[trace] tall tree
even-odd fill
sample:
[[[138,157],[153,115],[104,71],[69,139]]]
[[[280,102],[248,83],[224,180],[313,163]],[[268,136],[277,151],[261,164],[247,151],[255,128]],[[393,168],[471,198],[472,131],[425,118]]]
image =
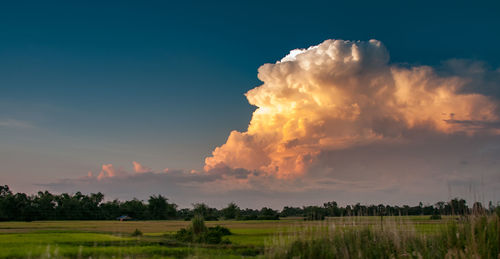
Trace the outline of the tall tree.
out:
[[[234,219],[239,215],[240,209],[234,202],[230,202],[226,208],[222,209],[222,214],[225,219]]]
[[[159,196],[150,196],[149,200],[148,201],[148,207],[150,214],[150,216],[154,219],[161,220],[175,217],[176,213],[176,207],[178,207],[174,204],[170,204],[167,202],[169,200],[161,195],[157,195]]]

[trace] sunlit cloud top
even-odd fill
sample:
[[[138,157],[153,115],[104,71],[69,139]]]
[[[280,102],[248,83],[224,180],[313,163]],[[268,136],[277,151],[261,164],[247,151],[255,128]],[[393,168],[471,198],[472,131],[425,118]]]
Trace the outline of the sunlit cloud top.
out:
[[[320,44],[306,49],[293,50],[281,60],[273,64],[265,64],[259,68],[258,77],[264,84],[245,93],[249,103],[257,107],[246,132],[231,131],[226,143],[215,149],[212,155],[205,160],[205,170],[209,171],[219,167],[242,168],[249,170],[257,170],[282,178],[304,174],[322,152],[347,148],[377,142],[402,142],[415,131],[445,134],[463,134],[471,136],[480,132],[486,134],[498,134],[498,103],[488,96],[463,91],[469,80],[457,76],[439,76],[432,67],[422,66],[406,67],[389,64],[389,54],[383,44],[377,40],[363,41],[327,40]]]

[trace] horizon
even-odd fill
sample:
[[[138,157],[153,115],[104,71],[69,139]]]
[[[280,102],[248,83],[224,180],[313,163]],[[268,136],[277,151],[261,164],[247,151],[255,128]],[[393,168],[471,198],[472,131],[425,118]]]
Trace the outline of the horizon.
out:
[[[221,206],[212,206],[204,202],[193,202],[189,204],[191,205],[182,207],[174,201],[160,194],[154,194],[144,199],[133,198],[131,199],[106,199],[106,193],[99,193],[103,195],[103,198],[99,205],[104,203],[117,201],[121,203],[134,200],[140,201],[144,204],[149,204],[148,200],[152,198],[157,198],[159,197],[164,198],[169,205],[175,205],[177,210],[188,209],[192,209],[201,204],[208,206],[210,208],[214,208],[220,210],[226,208],[231,204],[237,205],[241,210],[248,209],[257,210],[265,208],[269,208],[278,211],[282,211],[286,208],[301,208],[318,206],[319,207],[324,207],[326,203],[334,202],[341,208],[351,207],[357,205],[369,207],[372,206],[377,206],[381,205],[393,207],[404,208],[405,206],[414,207],[420,206],[425,207],[430,206],[435,209],[439,203],[444,202],[442,203],[450,205],[453,200],[459,201],[464,200],[466,208],[472,209],[477,202],[486,210],[490,209],[487,206],[491,205],[495,207],[500,203],[493,203],[493,201],[488,201],[485,203],[478,201],[470,203],[466,200],[460,197],[454,197],[449,200],[441,200],[430,203],[419,202],[416,204],[409,204],[401,203],[397,204],[379,203],[363,203],[359,202],[349,203],[343,203],[332,200],[308,204],[296,205],[285,205],[280,208],[276,207],[240,207],[236,201],[232,201],[225,205]],[[94,194],[100,194],[98,193],[84,193],[77,191],[74,193],[52,193],[46,190],[39,190],[43,193],[48,192],[53,195],[61,195],[66,194],[73,196],[79,193],[85,196],[90,196]],[[7,186],[7,187],[14,195],[16,192],[11,189]],[[31,195],[38,195],[38,193],[30,194]]]
[[[127,200],[161,194],[180,206],[201,202],[220,209],[233,201],[243,208],[298,206],[335,201],[343,206],[350,204],[432,204],[457,197],[465,199],[468,204],[500,202],[500,84],[500,35],[492,29],[500,26],[497,15],[500,4],[462,3],[408,3],[389,2],[379,5],[368,1],[358,4],[319,1],[305,5],[277,1],[272,3],[256,2],[237,5],[227,2],[208,4],[202,2],[169,4],[161,2],[75,3],[33,1],[26,3],[8,3],[0,11],[0,185],[7,185],[15,192],[32,193],[47,190],[53,193],[103,193],[107,199]]]

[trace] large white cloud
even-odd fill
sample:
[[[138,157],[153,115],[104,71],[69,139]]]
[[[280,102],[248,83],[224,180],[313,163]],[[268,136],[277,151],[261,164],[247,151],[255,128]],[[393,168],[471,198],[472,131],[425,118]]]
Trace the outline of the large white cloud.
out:
[[[322,152],[375,143],[395,143],[407,141],[413,131],[449,134],[498,134],[497,102],[485,95],[463,91],[464,86],[470,81],[459,76],[440,76],[429,66],[407,67],[390,65],[388,52],[381,42],[374,40],[368,42],[335,40],[328,40],[318,45],[302,50],[295,50],[275,64],[265,64],[259,68],[258,77],[264,84],[247,92],[246,96],[250,104],[257,106],[246,132],[232,131],[226,143],[214,150],[212,156],[205,159],[205,170],[209,171],[220,167],[241,168],[261,171],[279,178],[284,178],[305,174]]]

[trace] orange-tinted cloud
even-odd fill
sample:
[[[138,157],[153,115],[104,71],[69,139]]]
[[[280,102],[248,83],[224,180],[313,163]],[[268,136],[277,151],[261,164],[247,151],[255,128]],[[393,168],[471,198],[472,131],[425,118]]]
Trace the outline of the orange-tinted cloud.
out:
[[[210,157],[205,159],[205,171],[211,171],[218,167],[241,168],[261,171],[279,178],[284,178],[304,174],[321,152],[380,142],[403,142],[408,132],[419,130],[443,134],[461,133],[471,135],[481,133],[498,134],[498,103],[485,95],[461,91],[468,81],[458,76],[439,76],[431,67],[421,66],[408,68],[388,64],[389,56],[387,50],[379,41],[359,42],[328,40],[319,45],[302,50],[295,50],[275,64],[265,64],[259,68],[258,77],[264,84],[245,93],[249,103],[257,107],[246,132],[232,131],[225,144],[215,149]]]
[[[137,173],[146,173],[154,171],[151,168],[144,166],[138,162],[134,161],[131,163],[133,163],[134,171]]]
[[[112,178],[120,176],[124,176],[127,175],[127,172],[121,169],[115,169],[113,165],[111,164],[104,164],[103,163],[102,168],[98,176],[97,175],[97,180],[102,180],[108,178]],[[88,175],[91,176],[91,174]]]

